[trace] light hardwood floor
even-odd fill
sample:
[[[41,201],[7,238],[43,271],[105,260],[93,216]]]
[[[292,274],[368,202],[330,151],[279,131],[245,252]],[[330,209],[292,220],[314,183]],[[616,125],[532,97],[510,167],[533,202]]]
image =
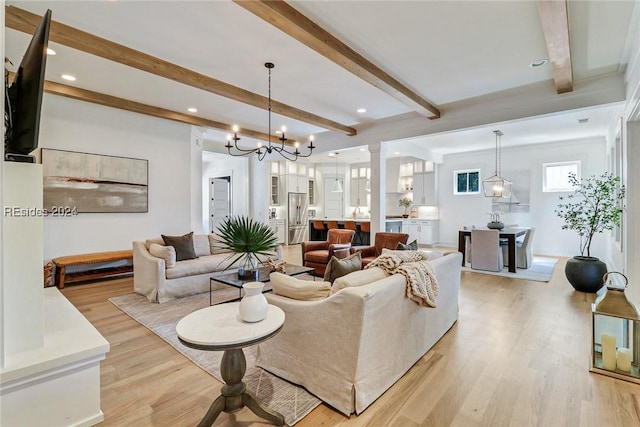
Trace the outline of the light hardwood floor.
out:
[[[519,280],[468,272],[462,272],[459,320],[449,332],[403,377],[361,415],[348,418],[322,404],[296,425],[301,427],[320,426],[539,426],[543,427],[570,426],[630,427],[640,425],[640,386],[589,372],[591,320],[590,306],[595,296],[574,291],[563,276],[565,260],[561,259],[556,267],[552,280],[548,283]],[[133,279],[127,278],[66,287],[62,292],[91,322],[112,345],[101,370],[101,404],[105,417],[104,426],[192,426],[198,423],[219,391],[221,384],[160,339],[108,302],[109,297],[133,292]],[[222,414],[214,426],[250,426],[267,425],[245,408],[235,414]],[[300,246],[285,248],[284,256],[290,263],[300,263]]]

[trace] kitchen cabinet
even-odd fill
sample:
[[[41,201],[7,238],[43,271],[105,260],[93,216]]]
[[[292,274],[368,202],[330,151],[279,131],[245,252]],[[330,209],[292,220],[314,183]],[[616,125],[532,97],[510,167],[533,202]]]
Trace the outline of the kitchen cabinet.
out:
[[[403,162],[402,158],[392,158],[386,160],[386,180],[385,184],[386,188],[386,193],[407,193],[413,191],[413,179],[414,181],[413,172],[413,162]]]
[[[418,161],[414,163],[413,188],[413,196],[414,205],[421,206],[432,206],[436,205],[435,188],[435,166],[433,162],[427,161]]]
[[[285,244],[286,240],[286,233],[287,229],[284,219],[269,220],[269,225],[276,235],[277,239],[277,243],[281,244]]]
[[[287,161],[286,164],[287,188],[287,192],[308,193],[309,187],[308,181],[309,181],[307,169],[307,165],[302,163],[295,162],[291,162]]]
[[[350,205],[357,207],[369,207],[369,192],[367,184],[370,178],[370,167],[366,164],[355,164],[351,166],[350,173]]]
[[[271,192],[270,205],[279,205],[279,199],[280,201],[279,192],[279,184],[280,180],[278,175],[271,175]]]
[[[402,232],[409,234],[408,242],[417,241],[419,245],[435,245],[439,239],[439,224],[438,220],[413,219],[411,220],[403,220]]]

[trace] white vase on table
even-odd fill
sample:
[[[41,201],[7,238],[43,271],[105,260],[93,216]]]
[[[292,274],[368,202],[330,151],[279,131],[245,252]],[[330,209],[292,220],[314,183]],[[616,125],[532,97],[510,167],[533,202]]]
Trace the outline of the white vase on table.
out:
[[[266,298],[262,292],[264,285],[262,282],[250,282],[243,285],[245,295],[240,302],[239,307],[239,314],[241,319],[246,322],[258,322],[262,320],[266,317],[268,307],[268,303]]]

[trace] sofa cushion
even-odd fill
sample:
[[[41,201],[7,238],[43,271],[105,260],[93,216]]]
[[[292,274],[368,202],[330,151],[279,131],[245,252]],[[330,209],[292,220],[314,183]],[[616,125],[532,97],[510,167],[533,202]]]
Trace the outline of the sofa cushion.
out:
[[[339,259],[334,256],[331,257],[325,269],[324,280],[333,283],[334,280],[338,278],[346,275],[352,272],[357,271],[362,269],[362,261],[361,252],[357,252],[346,258]]]
[[[309,251],[304,254],[304,260],[310,262],[325,264],[329,261],[328,257],[329,253],[325,248],[321,250],[317,250]]]
[[[367,285],[387,277],[388,275],[381,267],[374,267],[369,269],[352,272],[342,277],[336,279],[333,283],[331,291],[332,294],[337,292],[342,289],[348,287],[354,287]]]
[[[221,243],[220,238],[217,234],[208,234],[209,244],[210,249],[209,249],[211,254],[228,253],[233,252],[229,249],[222,248],[223,244]]]
[[[171,236],[161,235],[162,238],[166,246],[174,246],[176,253],[176,261],[188,260],[196,258],[193,242],[193,231],[182,236]]]
[[[193,242],[194,250],[196,257],[211,255],[209,240],[208,236],[203,234],[193,234]]]
[[[172,279],[196,275],[208,273],[214,273],[224,270],[228,265],[230,260],[223,254],[217,255],[210,255],[188,260],[177,261],[175,267],[166,270],[166,279]]]
[[[156,237],[158,238],[153,238],[145,240],[145,246],[148,251],[153,243],[164,246],[165,245],[164,240],[160,237]]]
[[[274,294],[284,296],[293,299],[310,301],[323,299],[329,296],[331,289],[331,283],[322,281],[317,281],[303,280],[278,272],[270,273],[270,281]]]
[[[166,246],[154,243],[151,243],[149,250],[150,254],[165,261],[165,268],[169,269],[175,267],[176,261],[176,254],[175,250],[173,246]]]
[[[399,241],[396,247],[396,250],[412,250],[417,251],[418,249],[418,244],[417,240],[412,241],[412,242],[405,244]]]

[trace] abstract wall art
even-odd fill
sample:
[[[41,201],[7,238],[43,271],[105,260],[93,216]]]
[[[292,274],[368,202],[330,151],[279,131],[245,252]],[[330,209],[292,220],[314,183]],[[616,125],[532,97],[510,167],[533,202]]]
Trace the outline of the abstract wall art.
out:
[[[148,160],[93,154],[43,148],[41,153],[44,183],[43,208],[47,210],[74,209],[79,213],[127,212],[148,212]]]

